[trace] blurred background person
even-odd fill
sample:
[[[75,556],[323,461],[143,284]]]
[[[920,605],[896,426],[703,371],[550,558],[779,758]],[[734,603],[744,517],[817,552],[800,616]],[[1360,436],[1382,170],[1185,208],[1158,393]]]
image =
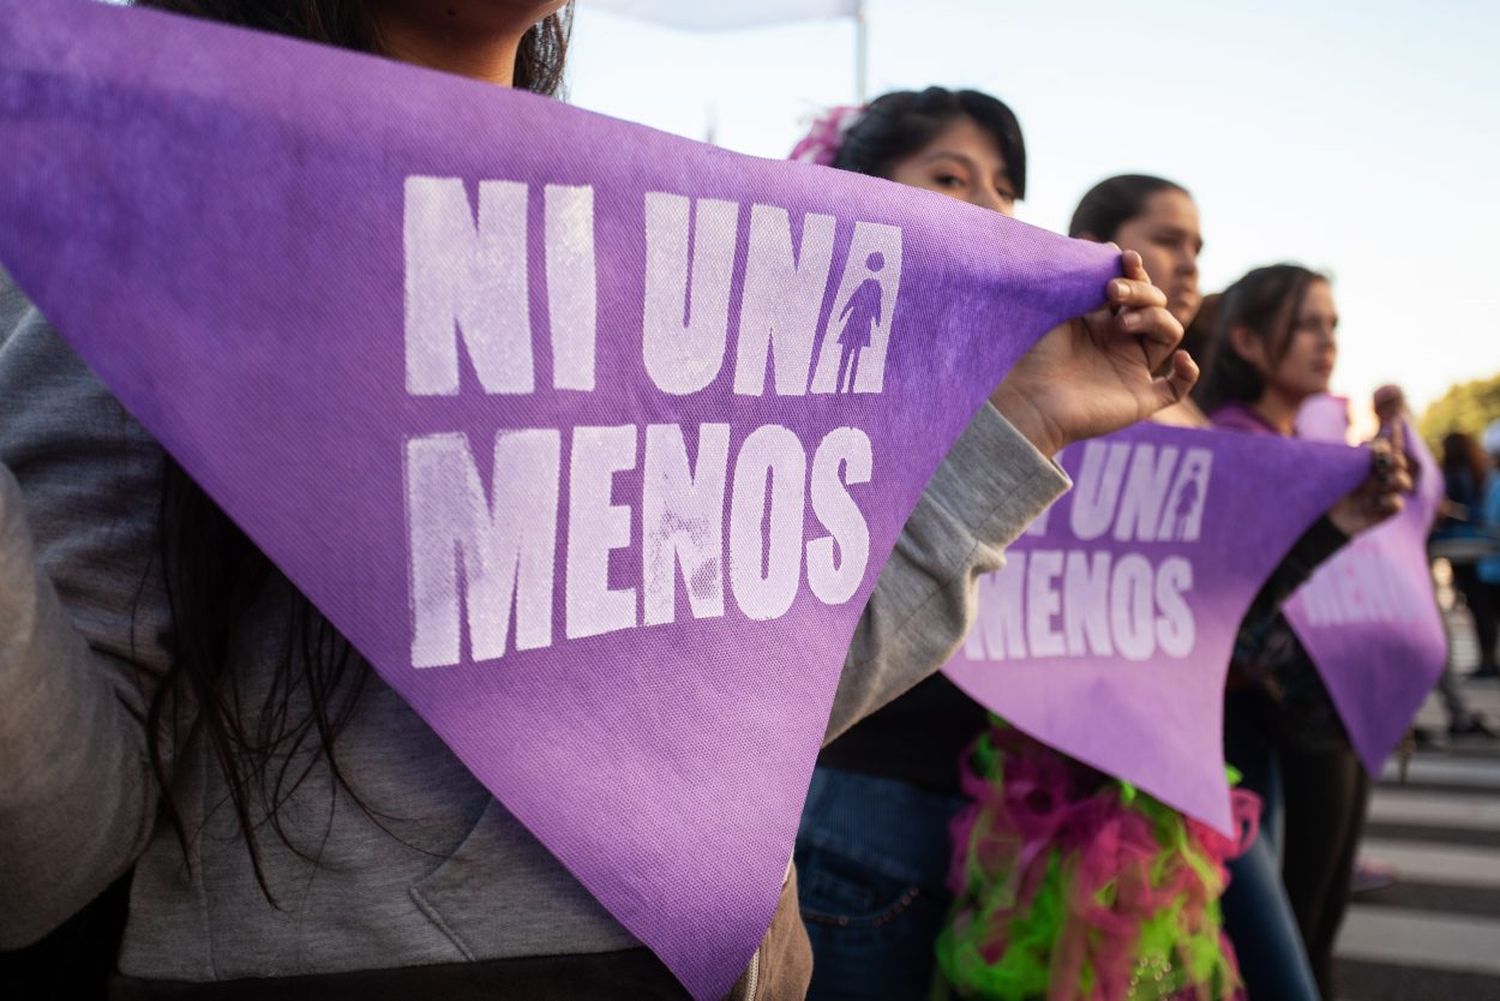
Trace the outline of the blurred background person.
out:
[[[1445,435],[1442,444],[1442,464],[1445,492],[1440,519],[1434,531],[1434,541],[1471,540],[1481,542],[1489,536],[1484,523],[1484,491],[1491,469],[1491,463],[1473,434],[1456,431]],[[1454,585],[1472,618],[1478,646],[1479,664],[1471,676],[1478,678],[1500,678],[1500,668],[1497,664],[1497,611],[1491,589],[1480,577],[1476,546],[1475,557],[1454,555],[1450,560]]]
[[[1284,884],[1321,996],[1332,999],[1333,945],[1347,906],[1356,853],[1371,787],[1322,679],[1285,618],[1278,614],[1254,635],[1238,637],[1230,688],[1239,687],[1240,709],[1226,713],[1226,749],[1251,786],[1262,784],[1273,803],[1278,784],[1284,832],[1280,846]],[[1329,279],[1299,265],[1283,264],[1252,270],[1225,292],[1215,338],[1214,359],[1196,399],[1220,429],[1290,437],[1303,402],[1327,390],[1338,353],[1338,316]],[[1398,432],[1393,443],[1376,442],[1377,478],[1386,492],[1359,490],[1339,503],[1333,525],[1347,537],[1382,521],[1402,509],[1401,493],[1411,489]]]

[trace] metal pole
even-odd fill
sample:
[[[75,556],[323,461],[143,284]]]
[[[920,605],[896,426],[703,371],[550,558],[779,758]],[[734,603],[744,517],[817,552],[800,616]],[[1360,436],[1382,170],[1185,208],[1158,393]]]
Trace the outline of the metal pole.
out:
[[[862,105],[866,102],[868,91],[868,39],[866,13],[866,6],[864,0],[856,0],[854,15],[855,27],[856,61],[856,80],[855,85],[856,103]]]

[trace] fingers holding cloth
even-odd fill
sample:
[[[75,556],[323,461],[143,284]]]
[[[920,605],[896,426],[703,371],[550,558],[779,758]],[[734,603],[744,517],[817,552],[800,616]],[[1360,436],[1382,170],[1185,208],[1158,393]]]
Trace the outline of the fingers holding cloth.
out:
[[[1352,536],[1369,529],[1400,513],[1404,509],[1406,498],[1414,489],[1413,468],[1406,451],[1404,426],[1399,422],[1390,422],[1383,426],[1370,446],[1371,461],[1369,474],[1364,481],[1329,510],[1329,519],[1345,534]]]
[[[1107,283],[1105,307],[1068,321],[1049,331],[1018,362],[990,398],[992,405],[1044,454],[1051,455],[1073,441],[1108,434],[1145,419],[1185,397],[1199,377],[1198,365],[1179,348],[1184,328],[1168,311],[1166,295],[1152,283],[1138,253],[1127,251],[1121,255],[1121,275]]]

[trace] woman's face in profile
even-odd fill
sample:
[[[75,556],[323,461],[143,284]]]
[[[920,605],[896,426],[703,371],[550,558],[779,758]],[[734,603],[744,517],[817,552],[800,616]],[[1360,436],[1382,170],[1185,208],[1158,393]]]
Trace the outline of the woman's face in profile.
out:
[[[1285,353],[1270,379],[1285,395],[1303,398],[1327,391],[1337,356],[1336,330],[1338,317],[1330,286],[1325,280],[1310,282],[1298,310],[1293,331]]]
[[[1197,262],[1202,246],[1198,213],[1195,203],[1186,193],[1175,189],[1162,189],[1148,196],[1140,213],[1120,225],[1113,241],[1123,250],[1133,250],[1140,254],[1149,277],[1167,296],[1169,310],[1184,327],[1191,323],[1202,303]]]
[[[943,128],[927,145],[896,163],[889,174],[889,179],[910,186],[929,189],[1011,217],[1014,213],[1016,195],[1005,161],[993,136],[967,115],[961,115]]]

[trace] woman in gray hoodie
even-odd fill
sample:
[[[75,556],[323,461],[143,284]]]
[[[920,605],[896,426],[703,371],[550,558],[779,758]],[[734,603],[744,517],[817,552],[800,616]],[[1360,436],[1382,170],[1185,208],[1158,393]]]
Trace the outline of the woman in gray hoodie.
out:
[[[133,866],[134,878],[115,991],[129,997],[328,997],[485,992],[511,997],[683,997],[681,987],[501,805],[121,407],[8,280],[0,280],[0,887],[0,948],[20,948],[45,935]],[[1109,284],[1111,307],[1056,328],[1020,362],[968,426],[927,487],[880,578],[851,644],[827,733],[832,738],[938,668],[961,641],[972,614],[975,579],[1001,566],[1003,548],[1068,485],[1049,456],[1073,439],[1114,431],[1182,397],[1197,369],[1176,347],[1182,333],[1134,255],[1126,255],[1124,277]],[[151,5],[351,48],[551,94],[560,80],[567,14],[559,0],[340,3],[336,0],[159,0]],[[765,998],[800,998],[807,984],[809,956],[790,878],[776,919],[735,993]]]

